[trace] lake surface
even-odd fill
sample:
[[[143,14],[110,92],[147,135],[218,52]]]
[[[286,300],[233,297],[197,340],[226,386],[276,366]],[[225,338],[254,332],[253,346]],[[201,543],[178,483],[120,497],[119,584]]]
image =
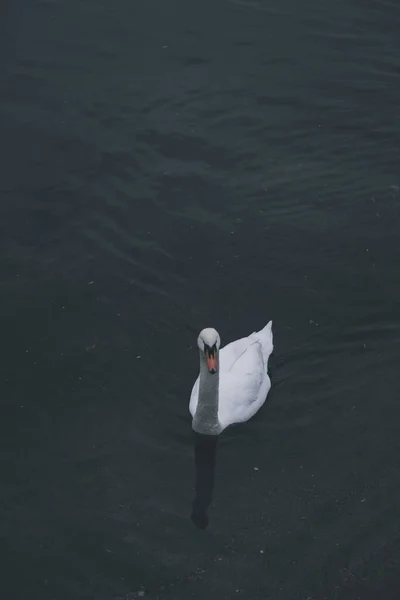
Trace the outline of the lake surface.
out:
[[[400,5],[393,1],[206,0],[199,2],[150,0],[16,1],[0,8],[0,132],[1,496],[0,531],[3,550],[1,600],[192,600],[347,600],[398,599],[400,592],[400,404],[399,359],[400,235]],[[272,387],[267,403],[249,423],[225,432],[219,441],[213,498],[207,530],[198,530],[190,519],[194,480],[193,438],[188,410],[189,395],[198,371],[197,333],[206,325],[218,328],[223,344],[263,327],[272,318],[275,350],[270,362]]]

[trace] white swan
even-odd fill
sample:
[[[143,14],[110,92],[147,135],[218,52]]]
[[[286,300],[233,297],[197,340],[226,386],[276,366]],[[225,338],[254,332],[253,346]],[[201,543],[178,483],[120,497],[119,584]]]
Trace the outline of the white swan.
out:
[[[270,379],[267,372],[269,357],[273,350],[272,320],[263,329],[248,336],[230,343],[219,351],[220,345],[220,337],[216,329],[210,328],[202,330],[197,341],[200,353],[200,373],[192,389],[189,406],[189,410],[193,418],[192,427],[198,433],[210,435],[217,435],[230,425],[247,421],[259,410],[264,403],[271,386]]]

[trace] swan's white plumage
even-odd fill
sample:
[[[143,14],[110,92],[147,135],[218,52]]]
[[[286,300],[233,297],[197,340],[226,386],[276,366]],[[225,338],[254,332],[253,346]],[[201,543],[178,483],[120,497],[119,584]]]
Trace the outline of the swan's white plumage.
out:
[[[273,350],[272,320],[263,329],[248,336],[230,343],[219,351],[219,395],[218,418],[222,430],[230,425],[247,421],[259,410],[264,403],[271,386],[270,379],[267,370],[269,357]],[[189,406],[190,412],[193,418],[197,408],[199,388],[199,376],[193,386]]]

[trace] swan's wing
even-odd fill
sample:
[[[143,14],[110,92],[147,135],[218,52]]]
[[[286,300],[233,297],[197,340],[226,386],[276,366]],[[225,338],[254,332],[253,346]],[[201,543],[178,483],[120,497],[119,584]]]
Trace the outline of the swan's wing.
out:
[[[251,336],[245,337],[234,341],[228,344],[220,350],[219,356],[220,366],[220,371],[223,372],[230,371],[236,362],[246,351],[255,341],[253,333]]]
[[[264,328],[247,336],[234,341],[221,348],[219,356],[220,360],[220,371],[230,371],[236,362],[244,353],[251,346],[256,342],[260,342],[262,349],[262,353],[265,365],[267,366],[268,362],[268,356],[272,353],[273,349],[272,321],[270,321]]]
[[[230,372],[224,373],[220,380],[219,403],[219,421],[223,427],[236,423],[247,421],[257,412],[264,402],[270,387],[270,380],[265,368],[261,344],[255,341],[248,347],[242,355],[238,358]]]

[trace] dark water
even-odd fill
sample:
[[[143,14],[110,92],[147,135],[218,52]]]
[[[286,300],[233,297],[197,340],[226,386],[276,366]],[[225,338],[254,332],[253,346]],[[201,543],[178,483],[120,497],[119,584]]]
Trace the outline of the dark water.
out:
[[[400,6],[397,2],[216,0],[199,2],[150,0],[16,1],[0,8],[1,88],[0,162],[1,466],[1,600],[117,600],[150,599],[343,600],[400,598],[399,351],[400,240]],[[202,326],[216,326],[225,343],[261,327],[274,320],[275,352],[271,365],[273,386],[267,403],[253,421],[227,432],[219,440],[214,495],[206,531],[195,528],[190,518],[194,481],[193,439],[188,411],[190,389],[199,369],[195,340]]]

